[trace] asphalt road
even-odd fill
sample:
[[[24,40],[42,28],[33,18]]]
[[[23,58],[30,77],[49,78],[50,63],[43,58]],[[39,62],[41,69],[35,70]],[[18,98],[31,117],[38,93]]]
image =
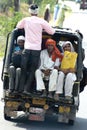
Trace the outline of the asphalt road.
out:
[[[3,107],[4,103],[0,101],[0,130],[7,130],[5,129],[12,130],[70,130],[68,129],[73,130],[87,130],[87,86],[84,91],[80,94],[80,104],[79,111],[77,113],[76,120],[74,126],[70,126],[66,124],[57,123],[56,118],[54,117],[47,117],[46,121],[44,122],[36,122],[27,120],[26,117],[22,116],[17,119],[18,120],[14,120],[8,121],[4,120],[3,115]],[[80,29],[84,36],[83,42],[83,46],[85,49],[86,59],[85,57],[84,63],[86,67],[87,65],[87,31],[86,27],[87,19],[87,15],[86,10],[84,13],[83,11],[81,12],[73,13],[73,14],[70,18],[66,19],[64,23],[64,27],[69,27],[75,29],[73,30]],[[1,98],[2,97],[3,97],[2,83],[0,79],[0,100]],[[2,66],[2,61],[0,61],[0,67]],[[1,69],[0,68],[0,73],[1,73]]]

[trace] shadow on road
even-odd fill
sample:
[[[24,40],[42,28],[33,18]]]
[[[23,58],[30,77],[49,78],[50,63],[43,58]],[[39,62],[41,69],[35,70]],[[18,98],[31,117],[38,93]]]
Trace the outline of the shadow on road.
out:
[[[55,117],[46,117],[46,120],[43,122],[31,121],[27,119],[29,118],[19,117],[19,118],[12,120],[9,121],[15,122],[15,127],[17,127],[27,130],[69,130],[67,129],[75,130],[75,129],[79,130],[83,130],[84,127],[84,130],[87,130],[86,126],[87,128],[87,119],[80,118],[76,118],[75,123],[73,126],[71,126],[67,124],[63,123],[59,123],[57,122],[57,118]]]

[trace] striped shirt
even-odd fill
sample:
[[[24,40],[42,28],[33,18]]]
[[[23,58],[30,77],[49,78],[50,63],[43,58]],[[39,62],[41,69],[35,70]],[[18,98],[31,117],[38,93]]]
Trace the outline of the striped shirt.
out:
[[[24,47],[25,49],[34,50],[41,50],[42,36],[42,31],[43,29],[49,34],[53,35],[55,32],[55,30],[50,26],[48,22],[47,22],[43,19],[36,16],[30,16],[32,17],[27,17],[18,22],[17,27],[17,28],[21,29],[24,28],[25,32],[25,42]]]

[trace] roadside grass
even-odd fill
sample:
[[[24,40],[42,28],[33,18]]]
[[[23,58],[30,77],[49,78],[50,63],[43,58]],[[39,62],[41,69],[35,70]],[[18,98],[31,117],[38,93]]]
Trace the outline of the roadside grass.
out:
[[[3,13],[2,15],[0,12],[0,57],[3,57],[5,49],[6,39],[8,33],[13,30],[13,28],[22,17],[24,17],[29,16],[29,12],[28,11],[29,5],[25,3],[21,3],[20,11],[15,18],[14,16],[13,18],[13,13],[12,11],[14,10],[10,9],[10,13],[9,11],[8,16],[7,15]],[[44,13],[46,5],[49,4],[50,4],[50,8],[51,18],[50,24],[53,25],[53,13],[55,2],[56,1],[50,1],[49,3],[49,0],[45,1],[42,1],[40,5],[39,16],[43,18]],[[66,13],[66,17],[69,17],[70,16],[72,11],[67,11]]]
[[[20,11],[17,15],[13,17],[13,13],[14,13],[12,9],[10,9],[8,13],[7,12],[7,16],[6,13],[0,13],[0,58],[4,56],[5,48],[6,44],[5,46],[6,42],[7,34],[12,31],[19,20],[23,17],[25,17],[29,15],[28,9],[28,5],[25,3],[21,3]]]
[[[6,37],[4,36],[0,36],[0,58],[4,56],[5,49]]]

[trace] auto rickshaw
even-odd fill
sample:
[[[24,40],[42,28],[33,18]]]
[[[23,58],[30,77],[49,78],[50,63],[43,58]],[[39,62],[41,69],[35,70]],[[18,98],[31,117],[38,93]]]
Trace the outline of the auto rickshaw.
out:
[[[56,41],[56,45],[58,48],[58,45],[66,41],[70,41],[73,44],[74,48],[78,55],[77,62],[77,69],[76,73],[77,79],[74,83],[73,87],[73,91],[72,93],[73,97],[72,100],[67,101],[66,99],[65,101],[64,94],[57,102],[54,98],[52,99],[51,99],[47,97],[40,97],[40,93],[38,94],[35,87],[36,85],[35,78],[34,81],[32,84],[33,87],[31,95],[15,94],[10,94],[9,91],[9,68],[11,64],[12,61],[11,60],[14,48],[16,45],[17,37],[21,35],[25,35],[25,33],[23,29],[15,29],[10,33],[8,34],[6,43],[6,47],[4,55],[3,65],[1,79],[2,77],[3,85],[3,91],[4,109],[4,119],[9,120],[12,118],[17,118],[19,113],[22,111],[27,116],[29,120],[44,121],[47,114],[52,116],[56,115],[57,119],[58,122],[67,123],[71,125],[73,125],[76,117],[76,113],[79,109],[79,92],[80,82],[82,79],[82,71],[83,67],[82,56],[82,40],[79,34],[80,33],[74,32],[70,29],[66,28],[61,28],[55,27],[56,32],[55,33],[54,35],[48,35],[43,29],[42,42],[42,49],[46,48],[45,47],[45,44],[44,44],[48,38],[51,38],[55,40]],[[46,86],[47,88],[48,86],[48,82],[50,81],[44,81]]]

